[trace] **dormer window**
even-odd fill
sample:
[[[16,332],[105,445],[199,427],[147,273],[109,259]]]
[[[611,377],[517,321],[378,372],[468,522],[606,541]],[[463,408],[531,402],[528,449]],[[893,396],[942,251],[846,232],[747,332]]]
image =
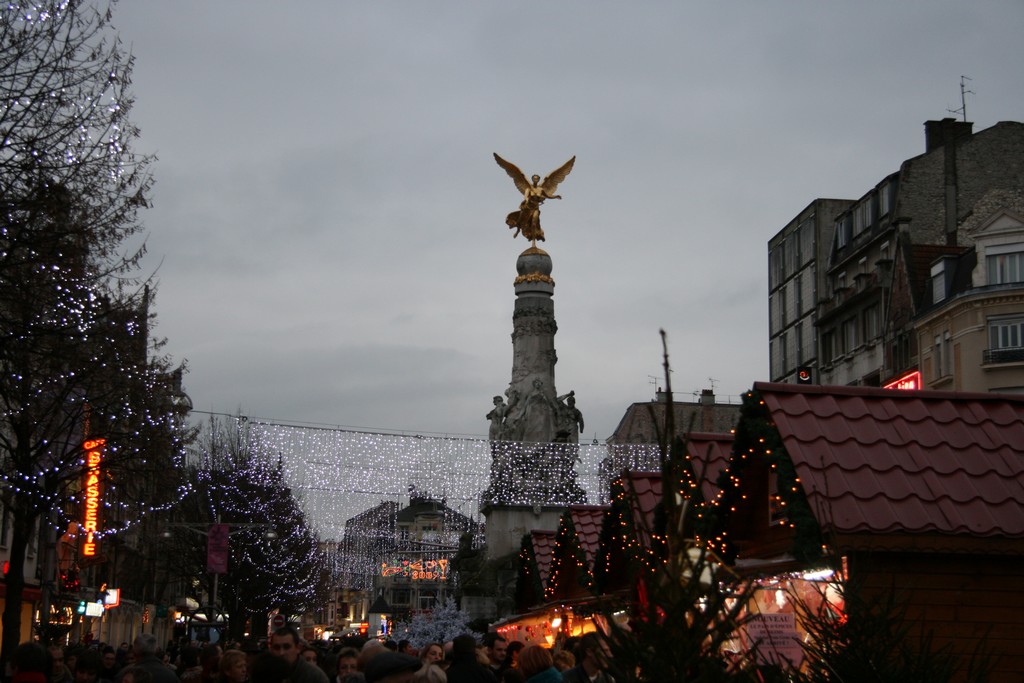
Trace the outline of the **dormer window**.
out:
[[[943,301],[946,297],[945,268],[945,262],[941,260],[931,265],[932,299],[933,304]]]

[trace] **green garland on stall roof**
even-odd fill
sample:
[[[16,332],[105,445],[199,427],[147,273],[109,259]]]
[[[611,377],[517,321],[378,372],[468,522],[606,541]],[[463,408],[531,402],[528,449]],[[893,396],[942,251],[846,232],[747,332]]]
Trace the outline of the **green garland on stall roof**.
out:
[[[752,449],[751,458],[764,458],[769,466],[775,465],[777,491],[786,508],[789,521],[793,526],[794,534],[792,553],[799,562],[810,562],[822,557],[822,535],[820,527],[811,509],[802,486],[797,480],[795,467],[774,424],[759,392],[751,389],[743,398],[740,421],[736,431],[730,469],[737,467],[735,474],[742,478],[744,470],[750,466],[751,457],[746,461],[740,459],[741,455]],[[728,500],[727,511],[732,503]]]

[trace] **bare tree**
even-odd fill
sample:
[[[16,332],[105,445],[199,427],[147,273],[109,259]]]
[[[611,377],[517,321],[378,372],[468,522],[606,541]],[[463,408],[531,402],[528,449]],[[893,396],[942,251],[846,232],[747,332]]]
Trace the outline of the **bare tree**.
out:
[[[169,384],[169,359],[154,353],[161,345],[150,338],[152,291],[137,269],[144,247],[129,244],[141,228],[136,217],[151,187],[150,156],[136,156],[131,147],[139,132],[127,118],[132,104],[129,89],[132,61],[112,31],[110,6],[77,0],[45,0],[29,3],[9,2],[0,9],[0,366],[0,499],[11,511],[12,530],[0,659],[5,661],[18,643],[26,550],[39,520],[52,528],[65,526],[82,500],[83,479],[87,469],[85,441],[103,443],[103,467],[96,473],[109,501],[121,507],[109,515],[131,519],[154,503],[127,494],[131,479],[123,474],[163,468],[181,446],[181,417],[187,405]],[[111,518],[105,528],[97,526],[97,537],[117,526]]]

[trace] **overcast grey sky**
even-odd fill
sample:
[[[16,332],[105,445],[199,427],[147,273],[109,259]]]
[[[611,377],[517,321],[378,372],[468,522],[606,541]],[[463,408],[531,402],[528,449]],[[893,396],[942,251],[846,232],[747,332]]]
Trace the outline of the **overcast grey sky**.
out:
[[[514,264],[527,242],[512,238],[503,218],[521,199],[491,152],[543,176],[575,154],[576,167],[541,214],[554,266],[558,392],[576,391],[588,438],[607,438],[630,403],[654,398],[650,376],[661,376],[659,327],[668,332],[675,390],[683,397],[712,385],[720,396],[737,395],[768,375],[766,241],[815,197],[858,197],[924,147],[923,123],[960,106],[959,76],[971,76],[968,114],[978,131],[1001,120],[1024,120],[1024,4],[1018,0],[882,2],[497,2],[129,1],[115,8],[115,24],[135,55],[133,120],[143,129],[137,150],[156,153],[154,207],[143,214],[150,252],[146,267],[158,270],[157,333],[168,338],[168,352],[190,365],[185,383],[197,410],[365,428],[485,436],[491,397],[505,390],[510,378]]]

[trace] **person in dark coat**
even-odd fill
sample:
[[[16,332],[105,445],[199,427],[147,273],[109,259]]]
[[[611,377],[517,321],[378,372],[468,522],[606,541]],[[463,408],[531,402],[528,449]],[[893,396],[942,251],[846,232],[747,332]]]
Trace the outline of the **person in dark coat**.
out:
[[[448,683],[497,683],[497,679],[493,672],[478,662],[476,655],[476,641],[471,635],[460,635],[453,640],[452,648],[451,663],[446,672]]]
[[[159,646],[154,635],[149,633],[143,633],[136,637],[133,644],[133,651],[135,659],[133,665],[146,671],[151,675],[153,683],[179,683],[179,679],[174,670],[163,662],[161,658],[157,656]],[[121,683],[123,669],[115,676],[114,683]]]
[[[297,631],[288,625],[278,629],[271,634],[269,645],[269,651],[275,656],[282,658],[290,666],[291,670],[288,677],[289,683],[329,683],[327,675],[317,666],[310,663],[300,656],[300,639]]]
[[[11,683],[47,683],[53,667],[49,652],[38,643],[34,642],[23,642],[15,649],[10,662],[12,676]]]
[[[608,656],[605,644],[597,633],[592,632],[584,635],[580,638],[576,651],[577,666],[563,672],[562,676],[565,683],[614,683],[614,679],[605,671]]]

